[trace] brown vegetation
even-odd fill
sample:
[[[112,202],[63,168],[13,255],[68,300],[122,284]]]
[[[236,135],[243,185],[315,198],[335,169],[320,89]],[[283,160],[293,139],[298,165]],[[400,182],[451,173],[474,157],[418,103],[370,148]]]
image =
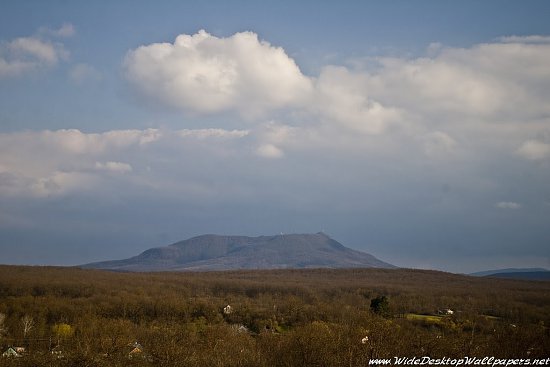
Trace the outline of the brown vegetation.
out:
[[[39,365],[66,366],[366,366],[370,358],[392,358],[396,356],[425,356],[440,357],[489,356],[521,358],[547,357],[550,350],[550,282],[535,282],[467,277],[440,272],[402,269],[297,270],[243,271],[203,273],[120,273],[72,268],[0,266],[0,344],[2,352],[10,346],[25,346],[24,356],[0,358],[0,365],[34,366]],[[404,317],[408,314],[428,315],[447,308],[455,310],[453,314],[435,318]],[[371,301],[384,296],[387,303],[383,312],[374,312]],[[223,312],[229,303],[231,312]]]

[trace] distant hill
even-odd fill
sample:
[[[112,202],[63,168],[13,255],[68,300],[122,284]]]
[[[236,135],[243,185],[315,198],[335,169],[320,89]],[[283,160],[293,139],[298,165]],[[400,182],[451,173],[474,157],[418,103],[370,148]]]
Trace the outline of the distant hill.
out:
[[[534,271],[532,272],[520,272],[500,273],[492,274],[484,277],[491,277],[511,279],[531,280],[550,281],[550,271]]]
[[[382,261],[369,254],[348,248],[323,233],[315,234],[294,234],[256,237],[236,236],[204,235],[178,242],[168,246],[149,249],[134,257],[128,259],[99,262],[82,265],[81,268],[90,268],[123,271],[204,271],[242,269],[320,268],[395,268],[395,266]]]
[[[549,270],[542,268],[504,268],[506,269],[501,269],[482,271],[469,274],[469,275],[476,276],[489,276],[497,274],[504,274],[521,273],[544,272],[550,272]]]

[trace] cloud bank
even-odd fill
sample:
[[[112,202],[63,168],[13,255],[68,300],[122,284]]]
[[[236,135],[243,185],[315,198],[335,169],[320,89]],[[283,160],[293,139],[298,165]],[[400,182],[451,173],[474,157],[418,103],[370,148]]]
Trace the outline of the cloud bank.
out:
[[[426,134],[439,132],[458,142],[453,136],[454,131],[472,133],[508,132],[512,135],[532,136],[544,128],[548,129],[547,119],[550,114],[550,105],[545,97],[550,89],[550,71],[546,62],[550,57],[550,45],[543,36],[521,37],[505,37],[496,42],[476,45],[470,48],[450,48],[441,46],[428,52],[431,56],[412,59],[379,57],[354,62],[354,67],[328,65],[316,76],[306,76],[282,48],[273,46],[251,32],[238,33],[226,38],[215,37],[203,30],[193,35],[179,35],[173,43],[158,43],[142,46],[127,53],[124,65],[127,79],[139,94],[150,100],[194,114],[208,114],[232,111],[247,117],[268,117],[269,112],[286,111],[293,125],[320,124],[348,130],[354,133],[375,134],[398,130],[409,133]]]
[[[145,183],[171,178],[167,177],[156,177],[149,175],[151,166],[144,166],[143,161],[149,159],[166,161],[166,149],[181,152],[180,145],[192,145],[195,150],[197,146],[204,145],[203,154],[213,154],[208,145],[215,141],[222,148],[225,141],[243,138],[248,135],[248,131],[215,129],[206,129],[170,131],[163,131],[156,129],[134,130],[114,130],[101,133],[85,133],[75,129],[61,130],[30,131],[0,134],[0,196],[14,196],[23,198],[27,196],[46,197],[94,191],[98,194],[111,189],[112,177],[105,174],[125,174],[116,179],[136,188]],[[169,159],[169,163],[176,166],[181,164],[177,157]]]

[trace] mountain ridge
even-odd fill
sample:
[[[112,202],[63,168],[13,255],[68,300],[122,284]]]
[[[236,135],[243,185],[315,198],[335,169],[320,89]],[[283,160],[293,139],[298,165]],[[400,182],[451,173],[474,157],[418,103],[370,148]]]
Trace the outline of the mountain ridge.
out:
[[[540,268],[504,268],[500,269],[497,269],[481,271],[476,272],[468,274],[468,275],[481,277],[486,276],[490,276],[495,274],[510,273],[514,273],[537,272],[550,272],[548,269]]]
[[[279,235],[251,237],[245,236],[229,236],[209,234],[194,237],[165,246],[152,248],[144,251],[138,255],[127,259],[98,262],[81,265],[82,268],[89,268],[124,271],[204,271],[246,269],[317,268],[347,268],[362,267],[395,268],[395,266],[380,260],[370,254],[348,248],[324,233],[320,232],[315,234],[283,234]]]
[[[550,281],[550,271],[533,271],[529,272],[513,272],[505,273],[507,272],[500,273],[496,273],[489,275],[483,276],[486,277],[499,278],[508,279],[527,280]]]

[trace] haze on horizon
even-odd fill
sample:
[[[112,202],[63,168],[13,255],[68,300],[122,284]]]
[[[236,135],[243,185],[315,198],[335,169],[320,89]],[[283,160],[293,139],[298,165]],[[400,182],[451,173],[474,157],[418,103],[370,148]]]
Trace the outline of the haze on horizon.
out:
[[[377,2],[373,1],[325,2],[180,1],[54,2],[4,0],[0,20],[0,263],[70,265],[129,257],[144,250],[207,233],[250,236],[323,231],[347,247],[367,252],[393,265],[463,272],[512,267],[550,267],[550,3],[545,1]]]

